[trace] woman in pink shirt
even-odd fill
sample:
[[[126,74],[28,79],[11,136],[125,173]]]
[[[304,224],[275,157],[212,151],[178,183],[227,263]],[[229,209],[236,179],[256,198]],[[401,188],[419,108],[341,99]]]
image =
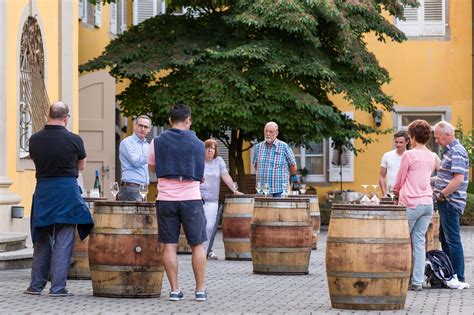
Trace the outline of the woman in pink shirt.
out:
[[[430,182],[430,178],[433,172],[439,168],[440,161],[437,155],[430,151],[426,146],[431,134],[431,126],[424,120],[415,120],[408,127],[408,132],[410,139],[412,149],[403,153],[399,169],[393,191],[399,195],[399,204],[407,207],[407,215],[412,245],[413,269],[412,280],[408,290],[421,291],[424,278],[425,250],[425,235],[433,214],[433,202],[432,195],[433,193]]]

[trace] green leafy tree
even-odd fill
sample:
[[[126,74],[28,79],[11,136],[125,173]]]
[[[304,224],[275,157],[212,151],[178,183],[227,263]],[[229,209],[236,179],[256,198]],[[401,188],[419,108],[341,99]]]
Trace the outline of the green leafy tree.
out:
[[[462,120],[458,117],[458,122],[456,126],[456,137],[464,147],[466,150],[468,154],[469,158],[469,163],[471,167],[474,165],[474,130],[470,130],[467,132],[464,131]]]
[[[363,36],[372,32],[381,41],[390,40],[400,42],[405,39],[405,35],[382,16],[383,9],[392,16],[401,17],[402,7],[400,3],[416,4],[414,0],[257,0],[168,0],[168,7],[189,6],[193,9],[183,16],[165,14],[149,19],[129,30],[111,42],[100,56],[80,66],[80,71],[106,69],[118,80],[129,79],[130,85],[118,97],[125,115],[138,115],[142,113],[151,113],[154,123],[162,125],[167,123],[169,105],[180,101],[192,107],[193,128],[203,140],[212,136],[221,140],[228,148],[232,176],[238,175],[240,186],[244,185],[242,152],[250,148],[243,143],[263,138],[263,126],[269,121],[278,122],[280,129],[280,138],[294,144],[306,145],[311,141],[319,142],[331,136],[337,146],[350,146],[350,139],[360,139],[365,145],[372,142],[371,134],[382,132],[371,126],[362,124],[346,117],[331,100],[332,95],[341,95],[356,110],[372,113],[378,108],[392,111],[393,99],[382,91],[382,86],[390,81],[388,72],[378,64],[376,57],[366,47]],[[232,130],[229,137],[225,131]]]

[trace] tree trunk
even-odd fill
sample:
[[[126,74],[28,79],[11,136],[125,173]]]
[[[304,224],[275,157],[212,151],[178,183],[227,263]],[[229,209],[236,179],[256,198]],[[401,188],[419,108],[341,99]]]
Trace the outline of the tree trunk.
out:
[[[234,180],[238,182],[238,186],[240,191],[246,193],[247,191],[245,176],[244,164],[242,155],[243,143],[244,139],[243,134],[238,130],[231,130],[231,141],[229,147],[229,174]]]

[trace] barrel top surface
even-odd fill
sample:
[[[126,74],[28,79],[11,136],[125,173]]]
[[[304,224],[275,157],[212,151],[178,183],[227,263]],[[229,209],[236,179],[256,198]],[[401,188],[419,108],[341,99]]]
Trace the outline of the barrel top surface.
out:
[[[310,197],[304,198],[305,197],[297,198],[297,200],[290,200],[290,198],[276,197],[256,197],[255,200],[257,202],[290,202],[292,201],[297,202],[301,202],[299,201],[305,202],[305,201],[309,203],[310,201]]]
[[[253,198],[257,195],[251,194],[245,194],[241,195],[233,194],[227,194],[226,196],[225,194],[225,199],[236,199],[249,198]]]
[[[105,197],[84,197],[84,201],[88,202],[101,201],[105,201],[108,199]]]
[[[298,195],[290,195],[287,197],[292,198],[315,198],[319,197],[315,194],[300,194]]]
[[[373,205],[351,204],[333,204],[331,209],[334,210],[353,210],[374,211],[399,211],[404,210],[407,208],[404,206],[395,205],[387,204]]]
[[[155,202],[149,202],[129,201],[113,201],[109,200],[105,201],[100,201],[100,200],[94,202],[95,206],[109,206],[126,207],[135,206],[144,207],[148,207],[155,206]]]

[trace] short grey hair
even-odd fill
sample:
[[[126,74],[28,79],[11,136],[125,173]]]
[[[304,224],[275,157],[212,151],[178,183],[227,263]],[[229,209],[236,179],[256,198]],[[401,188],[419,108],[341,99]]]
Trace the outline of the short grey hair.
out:
[[[60,101],[56,101],[50,106],[48,115],[50,119],[56,120],[65,118],[69,113],[69,110],[68,105]]]
[[[434,130],[439,129],[443,133],[451,135],[454,135],[455,129],[452,124],[446,121],[441,121],[435,124],[437,125],[434,126]]]
[[[146,115],[141,115],[137,117],[135,121],[138,122],[139,119],[145,119],[149,121],[150,126],[151,128],[152,124],[151,118]]]
[[[277,130],[279,129],[278,124],[275,122],[272,121],[268,122],[265,126],[265,128],[271,126],[275,127]]]

